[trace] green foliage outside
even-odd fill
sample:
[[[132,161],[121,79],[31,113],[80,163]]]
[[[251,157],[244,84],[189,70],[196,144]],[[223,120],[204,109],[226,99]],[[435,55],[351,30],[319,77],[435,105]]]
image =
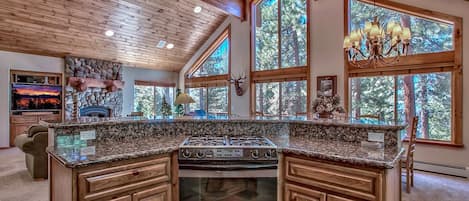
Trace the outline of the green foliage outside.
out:
[[[170,104],[167,103],[165,96],[163,96],[163,97],[160,110],[161,116],[165,116],[164,117],[172,115],[172,112]]]
[[[151,118],[157,116],[162,116],[163,114],[160,109],[163,104],[163,99],[168,103],[174,102],[174,89],[169,87],[164,87],[144,86],[134,85],[134,111],[143,112],[145,117]],[[170,110],[172,104],[169,104]]]
[[[411,94],[406,95],[405,90],[404,76],[383,76],[377,77],[355,78],[351,79],[351,115],[355,117],[357,113],[364,114],[379,114],[383,119],[390,120],[406,121],[406,108],[411,108],[415,116],[419,116],[418,137],[437,140],[451,140],[451,73],[432,73],[430,74],[423,74],[409,75],[411,86]],[[416,54],[438,52],[453,50],[453,25],[408,15],[391,10],[352,0],[350,8],[350,26],[352,30],[364,27],[365,22],[372,21],[374,16],[378,17],[384,27],[390,20],[410,25],[412,36],[409,54]],[[397,105],[393,104],[397,90]],[[396,110],[397,118],[394,114]],[[366,48],[362,46],[363,51]]]

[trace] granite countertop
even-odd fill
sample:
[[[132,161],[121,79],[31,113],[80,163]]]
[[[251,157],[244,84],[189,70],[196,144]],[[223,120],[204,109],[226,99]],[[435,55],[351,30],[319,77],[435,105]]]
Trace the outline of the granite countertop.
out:
[[[260,123],[288,123],[309,124],[337,126],[349,126],[376,129],[391,129],[400,130],[405,129],[408,125],[389,121],[382,121],[367,119],[360,119],[360,120],[349,118],[345,120],[329,119],[319,119],[308,116],[277,116],[273,117],[249,116],[244,117],[240,116],[214,115],[212,116],[192,117],[188,116],[182,117],[168,117],[164,118],[160,117],[151,118],[137,117],[120,117],[108,118],[86,117],[60,122],[48,121],[40,121],[41,125],[51,128],[58,128],[80,126],[109,125],[136,123],[161,123],[184,122],[218,122],[241,123],[247,122]]]
[[[360,143],[355,143],[333,140],[328,140],[294,136],[280,136],[267,136],[276,145],[279,152],[296,154],[306,156],[312,158],[341,163],[345,163],[353,165],[389,169],[393,168],[397,163],[404,152],[404,149],[391,148],[373,149],[362,147]]]
[[[55,157],[67,167],[72,168],[78,168],[96,164],[131,159],[148,156],[161,154],[170,153],[176,150],[186,137],[182,135],[177,136],[171,136],[149,137],[116,141],[105,141],[93,143],[86,145],[75,145],[60,147],[48,147],[47,152]],[[347,164],[386,169],[387,168],[393,168],[398,161],[404,150],[388,149],[373,150],[362,148],[360,144],[340,141],[325,140],[284,135],[276,135],[274,136],[266,136],[277,146],[278,152],[300,154],[308,157]]]

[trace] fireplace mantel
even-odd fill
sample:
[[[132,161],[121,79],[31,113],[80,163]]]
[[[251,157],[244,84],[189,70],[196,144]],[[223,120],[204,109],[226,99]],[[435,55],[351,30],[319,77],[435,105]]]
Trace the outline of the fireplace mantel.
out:
[[[124,86],[124,81],[116,80],[104,80],[91,78],[73,77],[69,77],[68,80],[68,84],[77,90],[81,92],[86,91],[88,87],[95,88],[106,88],[108,91],[113,92],[123,88]]]

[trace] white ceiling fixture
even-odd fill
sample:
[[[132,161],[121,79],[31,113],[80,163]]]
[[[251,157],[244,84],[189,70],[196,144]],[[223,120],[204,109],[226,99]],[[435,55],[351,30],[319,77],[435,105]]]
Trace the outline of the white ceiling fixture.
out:
[[[195,6],[193,11],[195,12],[193,13],[200,13],[202,11],[202,7],[200,6]]]
[[[107,30],[105,33],[106,36],[111,37],[114,35],[114,31],[110,30]]]
[[[166,46],[167,49],[171,49],[174,48],[174,44],[170,43]]]
[[[157,45],[157,48],[164,48],[166,44],[166,41],[162,40],[160,40]]]

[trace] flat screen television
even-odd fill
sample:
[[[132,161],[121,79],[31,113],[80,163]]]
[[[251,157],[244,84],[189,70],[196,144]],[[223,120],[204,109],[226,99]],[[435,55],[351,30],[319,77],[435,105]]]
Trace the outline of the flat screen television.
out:
[[[62,97],[61,99],[62,88],[61,86],[41,85],[22,84],[18,84],[14,83],[11,88],[12,94],[12,111],[30,111],[53,110],[60,110],[62,107]]]

